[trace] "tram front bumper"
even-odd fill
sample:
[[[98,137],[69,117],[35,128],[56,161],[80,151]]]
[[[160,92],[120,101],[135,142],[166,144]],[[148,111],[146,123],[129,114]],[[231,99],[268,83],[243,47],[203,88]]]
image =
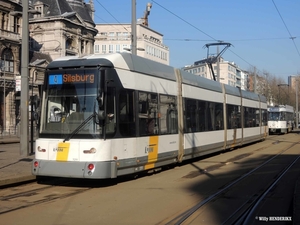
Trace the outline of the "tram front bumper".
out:
[[[97,179],[116,178],[117,176],[117,169],[116,162],[112,161],[104,162],[62,162],[54,161],[40,160],[34,159],[32,166],[32,174],[36,176],[50,176],[55,177],[78,178]],[[89,166],[92,164],[94,166]]]

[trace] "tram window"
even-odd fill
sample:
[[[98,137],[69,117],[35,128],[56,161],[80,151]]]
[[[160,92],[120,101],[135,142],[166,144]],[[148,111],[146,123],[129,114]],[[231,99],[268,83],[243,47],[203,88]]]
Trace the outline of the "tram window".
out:
[[[207,103],[203,101],[198,101],[198,116],[199,120],[198,124],[200,133],[202,131],[207,131],[208,129],[208,123],[209,123],[207,119],[206,120],[207,114],[207,109],[206,111],[207,105]]]
[[[115,108],[115,88],[108,87],[107,90],[107,106],[106,111],[107,115],[106,126],[106,134],[112,134],[115,132],[116,126],[116,117],[113,115],[116,115]]]
[[[158,134],[158,105],[157,94],[141,92],[139,92],[139,121],[139,132],[140,136],[142,136]]]
[[[261,122],[260,124],[260,109],[255,109],[255,125],[256,127],[260,126]]]
[[[224,129],[223,114],[223,104],[221,103],[215,103],[215,109],[214,120],[213,129],[216,130],[222,130]]]
[[[281,112],[280,117],[280,121],[285,121],[286,119],[286,112]]]
[[[268,115],[267,110],[263,109],[261,110],[262,114],[262,124],[260,125],[264,126],[267,126],[268,119]]]
[[[186,99],[185,104],[185,133],[194,132],[198,131],[197,126],[197,101],[195,100],[190,99]]]
[[[255,115],[257,115],[256,110],[255,108],[245,107],[244,108],[244,126],[245,128],[249,127],[253,127],[258,126],[257,120],[257,116]]]
[[[185,132],[198,132],[207,131],[220,130],[224,129],[223,114],[223,104],[221,103],[207,102],[203,101],[199,101],[188,99],[184,102],[185,116]]]
[[[65,113],[64,109],[61,103],[61,98],[55,97],[49,97],[48,102],[48,114],[47,119],[48,117],[48,122],[53,123],[59,123],[61,122],[63,117]]]
[[[223,104],[221,103],[207,102],[206,107],[207,105],[207,110],[206,108],[207,113],[206,113],[208,120],[207,127],[206,127],[208,131],[219,130],[220,130],[224,129],[223,124]]]
[[[121,135],[125,137],[132,137],[136,135],[135,131],[134,108],[134,91],[130,90],[124,90],[120,92],[119,97],[119,127]]]
[[[227,128],[230,129],[241,128],[240,107],[241,106],[233,105],[228,104],[226,107],[227,109]]]
[[[159,120],[160,128],[160,134],[173,134],[178,133],[178,119],[176,103],[176,97],[172,96],[160,95],[160,106],[159,104],[160,112]]]

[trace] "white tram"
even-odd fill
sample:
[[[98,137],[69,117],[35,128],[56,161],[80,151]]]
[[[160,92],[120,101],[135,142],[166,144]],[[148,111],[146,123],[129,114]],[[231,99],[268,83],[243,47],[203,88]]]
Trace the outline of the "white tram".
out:
[[[293,130],[295,126],[295,116],[294,109],[292,106],[286,105],[280,105],[272,107],[268,107],[268,123],[269,133],[276,133],[285,134]]]
[[[40,130],[39,137],[36,141],[35,157],[32,168],[32,173],[38,176],[49,176],[98,179],[107,178],[115,178],[121,175],[132,174],[212,153],[257,141],[264,140],[268,134],[267,119],[267,105],[265,97],[188,73],[178,69],[127,53],[118,53],[107,55],[93,55],[82,57],[67,57],[55,60],[48,65],[45,75],[40,123]]]

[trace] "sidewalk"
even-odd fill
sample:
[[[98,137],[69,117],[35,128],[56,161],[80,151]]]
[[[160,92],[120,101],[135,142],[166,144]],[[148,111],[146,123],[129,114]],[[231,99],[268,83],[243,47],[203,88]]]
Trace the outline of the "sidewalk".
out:
[[[31,175],[31,165],[34,158],[34,154],[23,158],[20,154],[20,139],[15,136],[6,136],[4,137],[0,137],[0,188],[7,185],[23,182],[31,180],[35,180],[35,176]]]

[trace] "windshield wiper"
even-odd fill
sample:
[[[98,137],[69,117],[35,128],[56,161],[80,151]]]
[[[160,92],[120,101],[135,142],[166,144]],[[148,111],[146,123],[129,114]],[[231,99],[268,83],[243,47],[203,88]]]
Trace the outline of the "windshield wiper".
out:
[[[67,136],[63,141],[63,142],[68,141],[76,134],[78,133],[80,129],[84,127],[92,118],[96,116],[96,113],[95,112],[92,114],[81,123],[73,132],[68,135]]]

